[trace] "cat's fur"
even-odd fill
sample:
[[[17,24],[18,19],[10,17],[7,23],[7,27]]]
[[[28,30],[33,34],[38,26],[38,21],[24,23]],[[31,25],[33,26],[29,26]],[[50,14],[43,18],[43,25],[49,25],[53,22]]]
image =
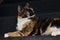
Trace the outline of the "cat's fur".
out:
[[[13,32],[9,32],[4,34],[6,38],[7,37],[13,37],[24,36],[28,36],[32,35],[30,36],[41,35],[52,35],[53,36],[60,35],[59,31],[60,33],[59,29],[60,31],[60,17],[56,17],[48,18],[43,18],[43,19],[32,15],[32,18],[31,15],[26,14],[26,13],[30,13],[32,11],[26,11],[28,10],[23,11],[23,9],[21,13],[23,13],[21,16],[19,12],[18,15],[18,17],[16,18],[20,19],[24,19],[25,22],[25,20],[24,18],[28,18],[26,20],[29,20],[31,21],[26,21],[27,22],[23,23],[20,30],[18,28],[19,28],[18,25],[17,26],[18,27],[17,30]],[[55,32],[58,31],[58,33]],[[16,23],[18,24],[18,22]],[[56,34],[55,35],[55,33],[56,33]]]

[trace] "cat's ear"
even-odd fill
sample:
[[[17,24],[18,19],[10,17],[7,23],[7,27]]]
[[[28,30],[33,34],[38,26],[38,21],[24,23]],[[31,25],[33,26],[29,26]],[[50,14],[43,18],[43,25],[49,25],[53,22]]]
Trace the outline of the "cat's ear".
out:
[[[18,7],[18,15],[21,16],[21,15],[23,11],[23,10],[19,4]]]
[[[20,12],[21,8],[19,4],[18,7],[18,12]]]

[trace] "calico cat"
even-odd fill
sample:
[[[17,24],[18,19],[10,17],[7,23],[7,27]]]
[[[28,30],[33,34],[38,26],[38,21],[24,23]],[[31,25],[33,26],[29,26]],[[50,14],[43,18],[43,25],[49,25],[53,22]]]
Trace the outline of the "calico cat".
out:
[[[16,37],[25,36],[29,36],[42,35],[52,35],[53,36],[60,35],[60,17],[55,17],[47,18],[49,17],[45,18],[36,17],[33,11],[28,8],[28,10],[26,9],[21,9],[21,12],[20,10],[20,6],[18,6],[18,15],[17,19],[18,19],[16,30],[17,28],[17,30],[13,32],[9,32],[4,34],[4,37]],[[33,15],[30,15],[31,14]]]

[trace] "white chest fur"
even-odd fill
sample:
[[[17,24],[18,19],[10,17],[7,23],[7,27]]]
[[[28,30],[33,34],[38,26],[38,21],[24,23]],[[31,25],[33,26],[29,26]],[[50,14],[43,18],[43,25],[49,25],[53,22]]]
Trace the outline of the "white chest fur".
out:
[[[26,18],[21,18],[23,19],[18,18],[17,26],[18,30],[22,30],[22,29],[23,26],[21,26],[27,22],[32,21],[30,19]]]
[[[21,26],[27,22],[31,21],[32,20],[28,18],[30,18],[36,16],[34,15],[24,18],[20,19],[18,16],[17,27],[17,29],[19,30],[23,30],[22,29],[23,26]]]

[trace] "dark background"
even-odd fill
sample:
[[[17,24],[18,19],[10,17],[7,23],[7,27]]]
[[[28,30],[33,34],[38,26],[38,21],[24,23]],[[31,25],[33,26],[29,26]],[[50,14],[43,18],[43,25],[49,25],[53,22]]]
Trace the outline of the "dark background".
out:
[[[7,32],[11,31],[15,31],[15,29],[17,21],[17,6],[18,4],[23,5],[27,2],[30,2],[31,7],[34,8],[36,16],[39,17],[43,18],[46,17],[53,17],[51,16],[56,17],[60,17],[60,0],[4,0],[4,1],[0,6],[0,35],[2,35]]]

